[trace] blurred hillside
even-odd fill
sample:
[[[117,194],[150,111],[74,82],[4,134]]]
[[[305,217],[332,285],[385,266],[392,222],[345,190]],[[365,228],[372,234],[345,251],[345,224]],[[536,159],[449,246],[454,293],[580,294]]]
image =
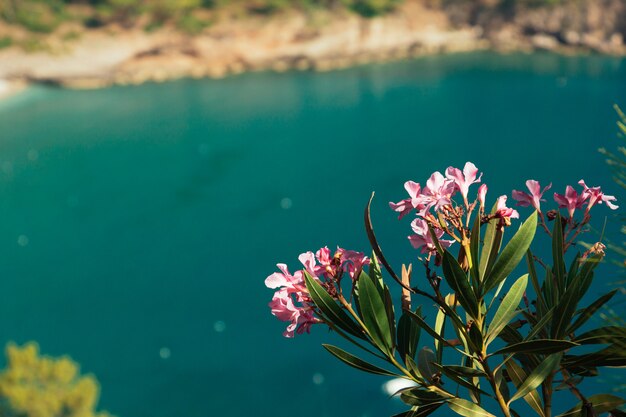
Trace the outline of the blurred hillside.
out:
[[[327,70],[361,63],[440,53],[489,49],[515,51],[550,50],[567,53],[594,51],[607,54],[625,55],[624,40],[626,32],[626,0],[176,0],[0,0],[0,98],[2,94],[2,79],[6,83],[44,82],[68,87],[93,88],[116,84],[135,84],[147,81],[161,81],[183,77],[219,77],[244,71],[301,69]]]

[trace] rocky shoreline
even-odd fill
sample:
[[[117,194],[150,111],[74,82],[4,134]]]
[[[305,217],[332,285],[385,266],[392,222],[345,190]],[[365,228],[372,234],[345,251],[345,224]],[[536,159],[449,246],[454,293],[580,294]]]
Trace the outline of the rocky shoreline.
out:
[[[626,32],[626,6],[623,0],[596,0],[556,7],[505,11],[470,2],[449,8],[429,6],[426,0],[407,0],[396,12],[372,19],[366,19],[344,11],[338,12],[321,11],[305,13],[293,11],[274,16],[260,16],[221,19],[198,35],[189,36],[169,28],[150,33],[143,30],[112,27],[82,31],[76,40],[54,43],[44,51],[28,52],[16,47],[0,49],[0,92],[0,98],[18,90],[26,83],[45,83],[71,88],[99,88],[114,85],[138,84],[150,81],[159,82],[185,77],[216,78],[247,71],[267,70],[282,71],[291,69],[324,71],[368,62],[400,59],[433,54],[491,49],[502,51],[550,50],[565,53],[588,51],[622,56],[626,54],[623,37]],[[0,26],[0,36],[15,29]]]

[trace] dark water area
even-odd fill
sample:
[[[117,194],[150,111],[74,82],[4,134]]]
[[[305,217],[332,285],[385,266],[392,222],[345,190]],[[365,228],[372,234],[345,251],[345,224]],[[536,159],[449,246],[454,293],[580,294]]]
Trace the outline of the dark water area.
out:
[[[290,341],[280,336],[285,326],[271,315],[267,306],[272,294],[262,283],[280,261],[298,268],[297,254],[326,245],[368,251],[361,215],[371,192],[376,191],[372,213],[379,238],[393,264],[415,262],[417,254],[408,243],[409,221],[399,221],[386,203],[406,198],[402,183],[410,179],[423,183],[433,171],[473,161],[484,174],[483,181],[489,185],[488,200],[522,187],[528,178],[555,184],[548,195],[582,179],[625,201],[597,149],[617,147],[614,104],[626,104],[626,60],[606,57],[586,56],[466,54],[437,57],[323,73],[248,74],[221,80],[185,81],[83,92],[38,88],[0,104],[0,342],[37,340],[46,354],[69,354],[102,382],[101,407],[121,417],[265,416],[270,417],[379,417],[404,409],[380,390],[385,378],[361,374],[339,363],[320,347],[320,342],[342,343],[320,326]],[[615,269],[602,265],[591,295],[599,295],[615,277]],[[594,224],[600,229],[607,215],[609,235],[618,229],[619,221],[604,207],[598,207]]]

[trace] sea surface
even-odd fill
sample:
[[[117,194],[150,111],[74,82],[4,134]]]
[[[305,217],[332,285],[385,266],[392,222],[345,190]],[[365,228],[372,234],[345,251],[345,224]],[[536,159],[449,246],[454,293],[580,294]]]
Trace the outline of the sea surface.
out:
[[[327,246],[369,251],[363,227],[363,209],[372,191],[376,192],[371,213],[381,244],[394,265],[416,261],[417,253],[408,244],[409,220],[399,221],[386,203],[406,198],[403,183],[410,179],[423,183],[433,171],[474,161],[489,186],[488,200],[522,187],[529,177],[554,186],[549,195],[582,178],[624,201],[625,194],[614,184],[598,147],[617,148],[615,103],[626,106],[626,60],[601,56],[511,55],[477,53],[424,58],[403,62],[362,66],[335,72],[252,73],[219,80],[183,80],[170,83],[74,92],[40,86],[0,104],[0,343],[37,340],[46,355],[68,354],[99,379],[102,388],[100,406],[120,417],[385,417],[404,408],[380,390],[385,378],[362,374],[336,361],[320,346],[323,341],[348,347],[320,325],[309,334],[286,340],[281,335],[285,325],[272,316],[267,305],[273,293],[262,283],[280,261],[297,270],[299,253]],[[620,278],[610,267],[602,265],[591,294],[609,291],[607,284]],[[594,224],[600,230],[606,216],[609,235],[620,223],[604,206],[598,208]]]

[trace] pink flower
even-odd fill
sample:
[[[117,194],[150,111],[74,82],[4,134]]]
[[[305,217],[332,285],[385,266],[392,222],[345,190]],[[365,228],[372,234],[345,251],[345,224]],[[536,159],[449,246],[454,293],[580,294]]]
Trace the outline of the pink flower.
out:
[[[570,218],[573,218],[574,212],[577,209],[581,209],[585,201],[589,196],[584,192],[579,196],[574,188],[568,185],[566,188],[565,196],[554,192],[554,200],[559,204],[559,208],[567,208],[568,212]]]
[[[287,265],[283,264],[277,264],[278,269],[282,272],[276,272],[267,277],[265,281],[266,288],[275,289],[284,287],[289,294],[296,293],[300,299],[303,292],[308,294],[304,282],[302,271],[298,271],[291,275],[288,270]]]
[[[616,200],[615,196],[610,196],[603,194],[599,186],[590,188],[585,184],[584,180],[581,179],[578,183],[579,185],[583,186],[583,192],[582,194],[585,200],[588,198],[589,199],[586,211],[587,212],[597,203],[601,205],[603,201],[610,209],[614,210],[620,207],[610,202]]]
[[[506,207],[507,195],[502,195],[497,199],[497,203],[495,217],[505,219],[515,218],[519,218],[519,213],[515,210],[511,208]]]
[[[520,191],[514,190],[512,192],[513,199],[517,200],[518,202],[516,205],[524,207],[533,206],[540,213],[540,201],[547,201],[541,198],[546,191],[551,188],[552,184],[551,183],[542,190],[539,183],[535,180],[527,180],[526,185],[531,194]]]
[[[338,250],[342,250],[342,261],[345,262],[345,268],[352,279],[354,280],[359,277],[355,275],[361,271],[362,271],[363,267],[370,264],[370,259],[366,256],[363,253],[349,250],[344,250],[338,248]]]
[[[351,278],[356,279],[355,274],[359,271],[361,271],[364,265],[369,265],[370,261],[363,253],[344,249],[337,247],[337,250],[332,257],[328,248],[324,247],[316,252],[316,257],[320,265],[315,267],[316,273],[321,276],[323,273],[326,278],[337,276],[339,272],[347,271]]]
[[[295,305],[291,296],[285,288],[275,292],[271,302],[269,304],[272,314],[282,321],[292,322],[287,327],[282,336],[290,338],[294,338],[294,331],[300,334],[306,331],[308,333],[312,324],[318,323],[321,321],[314,316],[312,309],[306,305],[299,307]]]
[[[419,200],[423,207],[418,214],[421,216],[425,216],[426,212],[433,206],[436,210],[443,206],[451,204],[451,198],[456,190],[456,186],[454,181],[443,177],[442,173],[438,172],[433,173],[427,182],[426,186],[422,191],[421,197]]]
[[[483,184],[479,187],[478,192],[478,197],[477,197],[481,208],[485,206],[485,199],[488,188],[486,184]]]
[[[421,249],[421,253],[432,253],[436,251],[436,248],[428,227],[428,223],[424,220],[416,217],[411,224],[412,229],[417,234],[408,236],[408,238],[415,249]],[[455,241],[451,240],[445,240],[439,239],[444,235],[444,231],[440,229],[434,229],[435,235],[439,241],[440,245],[445,248],[450,246]]]
[[[458,168],[450,167],[446,168],[446,177],[454,181],[457,190],[460,191],[467,206],[467,196],[469,188],[472,184],[477,183],[481,181],[482,173],[477,179],[478,170],[474,164],[470,162],[467,162],[464,167],[463,172],[461,172]]]
[[[316,264],[315,256],[312,251],[308,251],[299,255],[298,259],[302,264],[305,268],[308,273],[313,277],[317,277],[319,270]]]
[[[418,198],[420,194],[420,184],[412,181],[407,181],[404,185],[405,190],[409,193],[410,198],[401,201],[397,203],[389,202],[389,207],[395,211],[400,213],[399,218],[400,219],[410,212],[413,209],[421,209],[423,206],[419,202]]]

